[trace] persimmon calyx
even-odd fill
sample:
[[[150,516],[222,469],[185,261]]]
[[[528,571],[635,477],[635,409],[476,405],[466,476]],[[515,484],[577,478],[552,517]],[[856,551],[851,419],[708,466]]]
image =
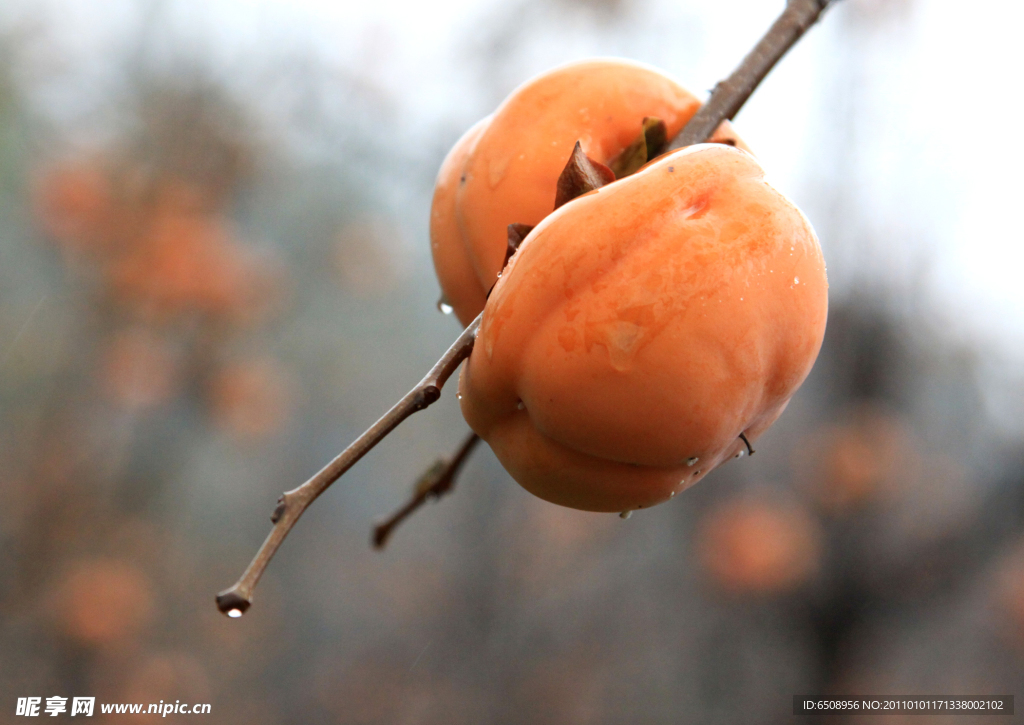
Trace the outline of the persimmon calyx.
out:
[[[501,270],[497,276],[500,279],[504,270],[511,258],[515,253],[522,242],[535,226],[518,223],[508,224],[507,231],[507,245],[504,259]],[[487,293],[485,299],[489,299],[491,293],[497,283],[497,279]]]
[[[518,223],[508,224],[507,231],[507,244],[505,258],[502,267],[502,271],[506,267],[509,261],[525,238],[535,226]]]
[[[578,140],[569,159],[560,175],[557,182],[554,208],[557,209],[566,203],[588,192],[599,188],[615,180],[617,175],[607,166],[586,156]]]
[[[645,117],[642,122],[641,131],[631,144],[610,162],[609,166],[615,175],[616,180],[631,175],[641,168],[644,164],[662,154],[668,145],[667,127],[664,121],[656,117]]]

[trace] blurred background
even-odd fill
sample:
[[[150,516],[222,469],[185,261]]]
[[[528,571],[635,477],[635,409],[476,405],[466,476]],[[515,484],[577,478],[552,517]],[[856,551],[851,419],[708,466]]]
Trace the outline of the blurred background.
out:
[[[1022,149],[1002,127],[1017,118],[1020,7],[977,13],[949,0],[842,0],[782,63],[738,116],[736,126],[781,189],[813,220],[829,262],[831,309],[825,344],[814,372],[752,459],[737,460],[669,504],[622,519],[552,507],[519,489],[485,448],[473,455],[452,495],[406,522],[383,554],[369,548],[371,522],[401,504],[424,467],[456,447],[466,432],[453,393],[405,424],[312,507],[267,571],[250,614],[232,621],[217,613],[212,596],[236,579],[268,531],[276,497],[314,473],[415,383],[458,334],[457,321],[439,313],[426,231],[433,178],[450,144],[521,81],[555,64],[592,55],[622,55],[659,65],[701,94],[732,69],[783,7],[758,0],[447,0],[436,3],[206,0],[6,0],[0,11],[0,721],[11,721],[18,696],[95,696],[101,702],[209,702],[218,723],[774,723],[792,720],[792,696],[1024,694],[1024,296],[1020,295]]]

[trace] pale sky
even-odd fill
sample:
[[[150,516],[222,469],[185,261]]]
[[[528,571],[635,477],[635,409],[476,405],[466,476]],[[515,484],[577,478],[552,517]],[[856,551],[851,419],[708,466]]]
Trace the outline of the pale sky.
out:
[[[1024,154],[1016,138],[1024,49],[1018,34],[1024,12],[1017,2],[981,10],[954,0],[842,0],[777,68],[738,117],[738,130],[759,155],[775,185],[806,207],[813,223],[821,180],[838,170],[848,177],[859,231],[829,229],[825,220],[816,221],[827,254],[842,240],[828,260],[839,293],[857,279],[846,266],[857,262],[860,275],[883,275],[892,269],[923,284],[926,297],[950,331],[1017,359],[1024,359],[1024,238],[1019,221],[1024,185],[1019,171]],[[466,61],[465,44],[480,36],[473,29],[511,7],[497,0],[334,2],[326,0],[170,0],[162,4],[167,31],[217,55],[227,65],[298,48],[309,49],[338,69],[356,69],[393,96],[411,137],[455,119],[469,123],[481,108],[481,77]],[[520,81],[557,63],[596,54],[625,54],[661,66],[699,94],[732,68],[781,9],[782,0],[641,0],[641,12],[609,28],[585,22],[556,38],[542,27],[533,32],[505,76],[493,80],[498,96],[512,77]],[[5,13],[15,16],[43,9],[68,66],[81,77],[102,78],[102,56],[134,27],[141,6],[128,0],[11,0]],[[907,6],[906,16],[836,42],[853,13],[889,3]],[[855,121],[836,129],[836,106],[855,98]],[[838,162],[833,148],[851,133],[858,142],[855,156]]]

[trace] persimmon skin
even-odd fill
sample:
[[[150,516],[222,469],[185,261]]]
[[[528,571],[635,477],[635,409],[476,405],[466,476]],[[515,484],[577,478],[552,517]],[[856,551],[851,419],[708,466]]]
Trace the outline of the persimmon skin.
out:
[[[700,100],[657,69],[622,59],[597,59],[566,65],[543,74],[519,86],[492,115],[477,123],[456,143],[440,169],[432,206],[430,231],[433,259],[442,290],[462,324],[466,325],[482,311],[486,294],[493,285],[505,259],[508,224],[536,225],[553,210],[557,180],[578,140],[589,158],[607,164],[637,138],[644,116],[654,116],[665,121],[669,139],[675,136],[700,106]],[[747,148],[725,121],[711,140]]]
[[[811,368],[822,343],[827,313],[827,282],[822,252],[809,222],[794,205],[764,181],[762,168],[750,154],[727,146],[703,143],[662,157],[635,174],[578,198],[546,217],[525,239],[488,299],[475,348],[460,377],[461,408],[468,423],[490,445],[506,469],[525,489],[550,502],[592,511],[625,511],[661,503],[745,449],[740,432],[753,441],[776,420]]]

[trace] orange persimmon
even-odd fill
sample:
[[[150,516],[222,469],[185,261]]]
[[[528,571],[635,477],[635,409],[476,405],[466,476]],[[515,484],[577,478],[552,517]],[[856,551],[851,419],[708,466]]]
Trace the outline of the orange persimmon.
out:
[[[700,523],[698,539],[701,558],[705,569],[720,588],[739,594],[768,594],[781,593],[800,586],[812,577],[819,567],[822,547],[820,526],[806,509],[798,504],[746,496],[719,505]]]
[[[599,59],[570,64],[538,76],[516,89],[493,114],[475,124],[452,148],[440,169],[433,199],[430,227],[433,260],[444,296],[462,323],[467,325],[483,309],[486,295],[504,264],[508,224],[536,225],[553,210],[557,181],[578,140],[587,157],[607,165],[635,141],[646,116],[663,120],[668,138],[674,137],[701,105],[698,99],[663,73],[645,65],[619,59]],[[711,140],[747,148],[725,121]]]
[[[476,344],[459,380],[463,415],[520,485],[543,499],[575,508],[598,511],[626,511],[663,502],[746,448],[740,434],[752,441],[775,421],[810,370],[822,343],[827,313],[827,284],[824,260],[812,228],[800,210],[765,181],[762,168],[750,154],[727,145],[702,143],[661,157],[634,174],[575,199],[546,216],[524,240],[488,298]]]

